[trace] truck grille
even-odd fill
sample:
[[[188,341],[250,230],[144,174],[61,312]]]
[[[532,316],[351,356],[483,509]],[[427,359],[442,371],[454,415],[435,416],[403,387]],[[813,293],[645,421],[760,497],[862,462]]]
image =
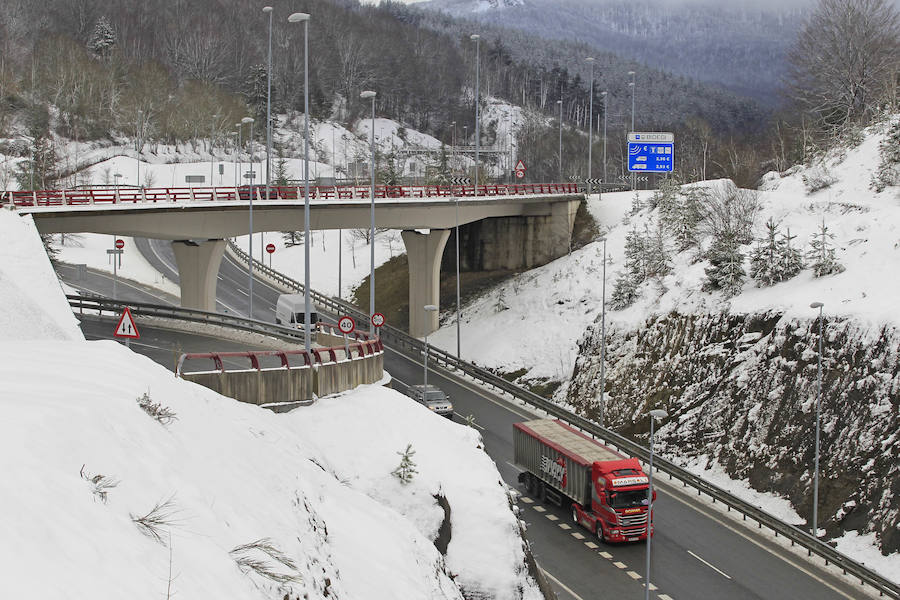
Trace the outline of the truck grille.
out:
[[[647,512],[631,515],[619,515],[620,526],[630,528],[639,526],[646,527],[647,519]]]

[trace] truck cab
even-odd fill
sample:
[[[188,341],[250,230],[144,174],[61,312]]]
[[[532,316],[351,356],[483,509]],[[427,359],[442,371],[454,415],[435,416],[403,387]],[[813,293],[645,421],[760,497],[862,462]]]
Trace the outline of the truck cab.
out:
[[[418,402],[437,414],[452,420],[453,416],[453,407],[448,395],[436,386],[430,384],[428,385],[414,385],[409,388],[411,397]]]
[[[597,534],[607,541],[613,542],[636,541],[647,539],[647,520],[650,513],[647,496],[649,479],[643,472],[636,458],[613,461],[594,462],[592,466],[592,476],[593,484],[591,508],[595,516],[599,517],[594,525],[597,529]],[[652,535],[652,520],[649,534]],[[655,501],[656,493],[654,489],[653,497]]]

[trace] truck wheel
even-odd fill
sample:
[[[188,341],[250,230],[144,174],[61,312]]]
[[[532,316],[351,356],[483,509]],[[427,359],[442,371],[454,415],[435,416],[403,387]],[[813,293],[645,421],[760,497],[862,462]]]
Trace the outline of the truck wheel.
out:
[[[572,507],[572,519],[573,523],[577,526],[580,524],[575,504],[573,504]]]
[[[601,544],[606,544],[607,542],[603,528],[602,523],[598,520],[596,527],[596,534],[597,538]]]

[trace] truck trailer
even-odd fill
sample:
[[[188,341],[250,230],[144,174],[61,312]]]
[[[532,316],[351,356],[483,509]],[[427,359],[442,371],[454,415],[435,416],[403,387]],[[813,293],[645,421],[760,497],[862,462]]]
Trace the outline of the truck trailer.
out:
[[[540,419],[514,424],[514,461],[526,471],[519,474],[518,479],[531,495],[541,500],[551,500],[562,506],[563,497],[571,501],[573,523],[582,525],[595,534],[601,542],[620,542],[646,540],[648,514],[650,514],[650,536],[653,531],[652,519],[647,500],[649,481],[636,458],[626,458],[595,440],[558,420]]]

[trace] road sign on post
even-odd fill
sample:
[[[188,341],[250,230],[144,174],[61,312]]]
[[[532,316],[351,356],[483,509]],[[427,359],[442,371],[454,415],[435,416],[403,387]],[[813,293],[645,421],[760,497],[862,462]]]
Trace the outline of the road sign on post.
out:
[[[516,177],[520,179],[525,177],[525,170],[521,169],[516,169],[515,172]]]
[[[352,317],[346,316],[342,316],[338,321],[338,327],[341,332],[346,335],[352,333],[355,329],[355,322]]]
[[[130,339],[139,339],[140,335],[137,329],[129,307],[125,307],[116,327],[114,334],[115,337],[126,339],[126,345],[128,345]]]
[[[371,318],[372,325],[377,328],[379,328],[383,326],[385,322],[385,316],[381,313],[374,313]]]
[[[120,239],[116,239],[115,244],[115,248],[120,250],[124,248],[125,245],[124,240]]]
[[[674,134],[666,132],[630,132],[628,136],[628,171],[633,172],[672,172],[674,163]]]
[[[266,245],[265,249],[267,253],[271,254],[275,252],[276,248],[274,244],[270,243]]]

